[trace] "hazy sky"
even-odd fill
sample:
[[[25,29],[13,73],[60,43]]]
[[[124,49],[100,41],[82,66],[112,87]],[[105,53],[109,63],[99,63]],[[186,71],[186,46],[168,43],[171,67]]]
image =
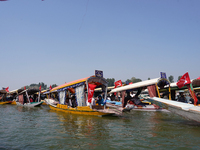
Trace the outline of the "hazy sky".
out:
[[[9,0],[7,1],[0,1],[0,61],[1,65],[0,78],[0,87],[5,87],[9,86],[11,91],[29,84],[43,82],[48,85],[56,84],[58,85],[94,74],[94,70],[103,70],[105,78],[113,78],[124,81],[133,77],[139,78],[145,80],[160,77],[160,72],[166,72],[167,76],[173,75],[176,82],[178,77],[188,71],[191,79],[196,78],[200,76],[199,64],[200,54],[200,0],[43,0]]]

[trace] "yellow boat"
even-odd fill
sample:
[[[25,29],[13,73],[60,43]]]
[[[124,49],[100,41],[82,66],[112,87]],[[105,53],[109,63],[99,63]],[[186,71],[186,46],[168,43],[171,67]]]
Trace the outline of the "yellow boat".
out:
[[[96,105],[92,106],[92,104],[87,102],[89,98],[87,94],[91,92],[91,90],[89,87],[91,84],[98,87],[98,88],[101,87],[105,93],[104,98],[105,99],[106,98],[107,90],[107,83],[106,79],[101,76],[96,75],[74,81],[58,86],[54,88],[50,91],[44,94],[49,94],[48,98],[46,99],[45,100],[48,105],[49,105],[50,109],[67,113],[75,114],[88,115],[103,116],[112,115],[116,114],[113,110],[109,109],[104,105]],[[71,94],[71,95],[74,94],[76,101],[76,105],[73,109],[73,105],[70,105],[72,106],[66,104],[66,97]],[[49,97],[53,97],[51,93],[52,93],[56,91],[58,96],[59,102],[54,100]]]
[[[103,116],[113,115],[114,113],[113,111],[111,114],[111,111],[107,109],[107,110],[108,111],[104,110],[103,106],[101,109],[97,110],[93,109],[88,106],[79,106],[81,107],[77,106],[76,108],[68,107],[67,105],[57,104],[57,107],[55,107],[51,105],[49,105],[50,109],[57,111],[63,112],[71,114],[75,114],[88,115]]]
[[[7,91],[5,90],[0,90],[0,105],[6,104],[10,104],[11,102],[12,101],[7,101],[6,98]]]
[[[11,101],[7,101],[3,102],[0,102],[0,105],[7,104],[11,104]]]

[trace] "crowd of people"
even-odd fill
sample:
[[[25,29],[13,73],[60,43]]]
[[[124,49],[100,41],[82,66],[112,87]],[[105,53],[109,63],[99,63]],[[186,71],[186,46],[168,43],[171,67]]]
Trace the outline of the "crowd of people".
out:
[[[171,99],[173,100],[186,103],[194,104],[194,100],[192,96],[191,95],[191,94],[183,92],[185,91],[180,91],[178,92],[177,92],[175,97]],[[168,99],[169,99],[169,92],[163,92],[165,93],[161,93],[161,98]],[[195,94],[197,98],[197,104],[200,104],[200,93],[195,93]]]

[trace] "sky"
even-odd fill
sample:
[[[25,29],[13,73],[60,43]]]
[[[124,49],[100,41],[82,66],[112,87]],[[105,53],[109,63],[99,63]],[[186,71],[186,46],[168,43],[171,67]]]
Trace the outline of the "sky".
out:
[[[115,78],[115,81],[120,80],[125,81],[134,77],[144,80],[156,78],[160,77],[160,72],[165,72],[168,78],[171,74],[175,81],[184,73],[189,72],[190,78],[193,79],[200,77],[200,71],[198,66],[200,57],[200,0],[42,0],[9,0],[7,1],[0,1],[0,61],[1,65],[0,78],[0,87],[9,87],[9,90],[14,90],[33,83],[43,82],[49,86],[53,84],[61,85],[67,82],[94,75],[95,70],[102,70],[105,78]]]

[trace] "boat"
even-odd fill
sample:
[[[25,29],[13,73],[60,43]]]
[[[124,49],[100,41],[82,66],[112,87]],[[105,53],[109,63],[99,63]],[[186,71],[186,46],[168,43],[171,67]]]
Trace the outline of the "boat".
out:
[[[170,83],[166,78],[160,77],[162,78],[157,78],[149,80],[139,82],[123,86],[119,87],[116,88],[110,91],[109,94],[120,92],[121,92],[122,97],[122,101],[121,104],[116,105],[115,102],[111,101],[107,101],[107,106],[111,108],[118,109],[124,111],[163,111],[170,112],[160,106],[152,103],[148,101],[149,96],[145,95],[147,94],[141,94],[145,89],[149,94],[147,95],[160,97],[161,95],[159,91],[160,89],[164,88],[165,85],[169,85]],[[136,96],[140,97],[139,98],[139,100],[137,104],[134,102],[130,103],[125,106],[125,94],[131,91],[137,91]],[[171,98],[171,96],[169,93],[169,98]],[[130,100],[135,98],[133,97],[134,98],[129,98]],[[170,92],[170,87],[169,90]]]
[[[95,75],[77,80],[58,86],[54,88],[48,93],[45,93],[49,95],[45,100],[46,102],[52,110],[59,111],[67,113],[75,114],[88,115],[100,116],[104,116],[121,115],[116,112],[110,109],[105,105],[107,104],[101,105],[93,105],[90,103],[88,103],[91,97],[94,93],[94,89],[89,88],[91,85],[95,87],[100,88],[101,87],[105,93],[104,99],[106,98],[107,88],[107,83],[106,79],[101,76]],[[69,104],[67,105],[65,101],[68,96],[73,95],[72,99],[72,103],[73,105],[73,101],[76,101],[76,105],[74,105],[74,106]],[[54,92],[54,96],[50,94]],[[57,101],[54,99],[58,98]]]
[[[16,105],[16,99],[18,94],[23,91],[22,87],[21,89],[16,89],[8,92],[7,95],[7,99],[9,99],[10,103],[10,104],[15,105]]]
[[[200,106],[188,103],[180,102],[167,99],[160,98],[156,97],[151,97],[150,100],[155,104],[161,105],[167,109],[175,114],[179,115],[189,120],[194,120],[192,121],[200,122]],[[192,80],[191,79],[191,83],[193,87],[199,87],[200,85],[200,79],[196,78],[198,79]],[[177,83],[173,83],[174,90],[175,89],[179,89],[177,86]],[[181,88],[181,89],[188,88],[185,86]],[[198,89],[200,88],[195,88]]]
[[[0,105],[7,104],[11,104],[11,101],[8,101],[6,98],[7,91],[2,89],[1,91],[0,89]]]
[[[41,106],[43,102],[41,101],[40,100],[40,91],[37,89],[26,89],[24,90],[17,95],[16,105],[30,107],[37,107]],[[38,100],[35,102],[31,102],[31,99],[30,101],[29,96],[37,93],[38,92],[39,92],[38,96]]]

